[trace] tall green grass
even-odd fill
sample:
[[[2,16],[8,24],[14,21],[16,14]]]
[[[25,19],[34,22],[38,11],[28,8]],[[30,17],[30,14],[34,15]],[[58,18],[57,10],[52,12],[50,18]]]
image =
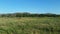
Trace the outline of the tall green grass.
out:
[[[42,18],[36,17],[24,17],[22,18],[0,18],[0,34],[60,34],[60,18],[56,17],[40,17]]]

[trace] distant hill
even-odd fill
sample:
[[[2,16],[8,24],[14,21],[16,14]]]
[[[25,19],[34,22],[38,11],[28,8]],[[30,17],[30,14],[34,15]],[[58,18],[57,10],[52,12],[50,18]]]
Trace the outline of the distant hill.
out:
[[[60,17],[60,15],[50,13],[40,14],[34,13],[36,14],[26,13],[28,12],[24,13],[14,13],[4,14],[0,14],[0,17]]]

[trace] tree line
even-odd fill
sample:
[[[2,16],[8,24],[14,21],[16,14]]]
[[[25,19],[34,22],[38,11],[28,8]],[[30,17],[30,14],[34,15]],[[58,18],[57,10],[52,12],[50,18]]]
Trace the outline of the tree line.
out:
[[[0,17],[60,17],[60,15],[48,13],[44,14],[40,14],[34,13],[36,14],[28,13],[11,13],[9,14],[0,14]]]

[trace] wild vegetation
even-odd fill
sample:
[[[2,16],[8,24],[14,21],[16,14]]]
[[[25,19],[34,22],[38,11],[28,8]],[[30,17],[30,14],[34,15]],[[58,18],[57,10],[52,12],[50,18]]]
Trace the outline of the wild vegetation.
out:
[[[2,17],[0,17],[0,34],[60,34],[60,17],[58,16],[58,17],[56,17],[54,16],[54,17],[48,16],[48,17],[47,16],[37,17],[36,14],[34,14],[34,17],[30,16],[29,17],[25,17],[25,13],[24,16],[22,14],[19,13],[19,14],[17,14],[15,15],[13,14],[13,15],[12,14],[4,14],[4,15],[1,15]],[[10,15],[7,17],[7,15]],[[27,15],[29,15],[28,13]],[[14,16],[16,16],[15,18]],[[54,14],[55,15],[55,14]],[[22,17],[23,16],[23,17]],[[19,17],[19,18],[18,18]]]
[[[16,13],[4,14],[0,14],[0,17],[60,17],[60,15],[58,14],[59,15],[50,13],[40,14],[36,14],[35,12],[35,14],[24,12],[26,13]]]

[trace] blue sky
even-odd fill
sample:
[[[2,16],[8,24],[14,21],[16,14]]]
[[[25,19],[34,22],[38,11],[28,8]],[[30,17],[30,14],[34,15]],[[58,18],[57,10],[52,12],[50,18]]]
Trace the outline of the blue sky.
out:
[[[37,13],[53,13],[60,14],[60,0],[0,0],[0,13],[11,13],[20,12],[24,12]]]

